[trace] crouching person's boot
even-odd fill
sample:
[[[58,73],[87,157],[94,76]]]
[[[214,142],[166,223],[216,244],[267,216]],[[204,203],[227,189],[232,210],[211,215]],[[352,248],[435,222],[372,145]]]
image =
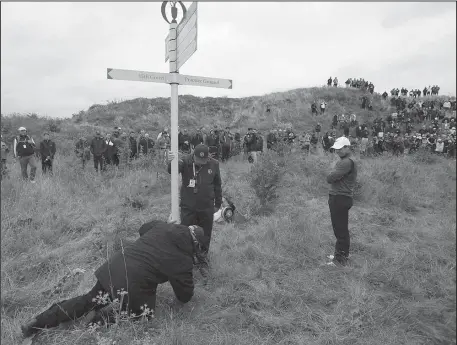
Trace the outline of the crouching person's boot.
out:
[[[38,322],[36,318],[34,318],[29,320],[25,323],[26,324],[21,325],[21,330],[24,337],[25,339],[34,335],[39,331]]]
[[[208,261],[207,252],[202,252],[197,255],[197,258],[198,266],[199,271],[203,278],[203,284],[206,285],[208,281],[210,273],[210,271]]]

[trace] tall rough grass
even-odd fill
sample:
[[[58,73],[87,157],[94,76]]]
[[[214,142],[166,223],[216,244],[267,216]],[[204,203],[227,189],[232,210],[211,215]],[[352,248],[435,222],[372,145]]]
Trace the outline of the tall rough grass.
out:
[[[156,317],[152,322],[122,323],[110,328],[91,329],[78,322],[47,332],[37,339],[38,344],[151,344],[390,344],[455,344],[455,224],[456,172],[454,163],[439,157],[434,164],[419,164],[411,157],[367,159],[358,162],[359,170],[358,193],[349,217],[352,240],[351,264],[346,269],[336,270],[323,266],[325,255],[333,252],[334,239],[329,218],[325,177],[333,158],[329,156],[309,156],[299,153],[267,154],[254,166],[239,161],[221,165],[224,188],[250,222],[241,226],[237,224],[215,225],[211,255],[213,274],[206,288],[197,281],[194,299],[182,308],[175,306],[172,289],[166,284],[159,287]],[[15,344],[20,342],[19,325],[54,302],[86,292],[94,283],[93,271],[106,259],[106,253],[118,248],[120,240],[135,240],[140,224],[153,218],[166,219],[169,212],[169,176],[153,163],[141,162],[129,169],[96,176],[90,166],[84,172],[67,157],[59,157],[55,163],[55,176],[50,178],[39,175],[35,185],[23,184],[19,179],[19,166],[12,167],[12,177],[1,184],[1,256],[2,343]],[[270,190],[259,182],[275,184],[274,206],[262,215],[257,212],[260,198],[271,204]],[[62,284],[63,277],[77,269],[85,269],[85,273],[73,275]],[[138,200],[144,207],[134,207],[125,200]]]

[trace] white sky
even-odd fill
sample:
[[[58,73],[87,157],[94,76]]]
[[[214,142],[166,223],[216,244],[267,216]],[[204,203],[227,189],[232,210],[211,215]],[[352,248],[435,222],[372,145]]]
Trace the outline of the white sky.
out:
[[[441,87],[440,93],[456,95],[456,3],[292,3],[198,2],[198,49],[181,69],[179,73],[200,76],[233,79],[233,90],[202,87],[180,86],[179,93],[216,97],[220,96],[239,97],[258,95],[296,88],[323,85],[329,76],[337,76],[342,84],[348,77],[362,77],[373,82],[377,91],[389,90],[393,87],[421,88],[435,84]],[[35,112],[42,116],[67,117],[96,103],[142,97],[170,97],[170,85],[163,84],[106,80],[106,67],[168,73],[169,66],[164,62],[165,48],[164,40],[168,33],[168,25],[160,15],[161,2],[121,3],[7,3],[1,2],[1,112],[5,114],[13,112]],[[191,2],[183,2],[189,8]]]

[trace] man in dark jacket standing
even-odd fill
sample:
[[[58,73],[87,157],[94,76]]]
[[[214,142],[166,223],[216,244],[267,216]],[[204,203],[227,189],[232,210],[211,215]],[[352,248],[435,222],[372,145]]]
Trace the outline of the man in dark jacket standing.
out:
[[[220,140],[219,132],[216,128],[216,130],[211,130],[209,135],[207,136],[206,140],[206,144],[209,148],[211,152],[211,153],[216,160],[219,160]]]
[[[222,194],[220,170],[218,161],[209,157],[209,147],[203,144],[196,146],[193,154],[179,157],[179,172],[182,176],[182,184],[180,194],[181,224],[186,225],[196,224],[202,227],[204,231],[205,237],[203,244],[203,250],[206,255],[209,249],[213,224],[214,213],[219,210],[222,204]],[[170,152],[168,156],[169,160],[168,167],[168,172],[171,173],[171,161],[175,156]]]
[[[135,132],[133,131],[130,132],[129,140],[130,156],[130,160],[131,160],[137,157],[137,153],[138,149],[137,145],[137,141],[135,137]]]
[[[96,136],[92,139],[90,147],[90,150],[93,156],[94,162],[94,167],[97,173],[99,170],[99,166],[100,168],[100,172],[103,171],[104,165],[103,158],[105,153],[107,149],[107,145],[105,140],[101,134],[101,133],[98,129],[96,132]]]
[[[141,226],[139,230],[140,238],[130,245],[125,246],[122,251],[116,252],[112,257],[96,270],[95,274],[97,281],[94,287],[87,294],[54,304],[46,311],[40,314],[21,327],[24,337],[31,336],[40,329],[45,328],[55,327],[61,323],[78,318],[92,310],[99,311],[95,318],[101,320],[100,310],[105,306],[96,302],[100,297],[107,294],[109,300],[119,299],[122,303],[122,309],[137,316],[142,315],[144,303],[151,311],[155,310],[157,285],[169,281],[173,289],[176,297],[182,304],[190,301],[194,292],[193,269],[196,257],[197,261],[202,260],[201,245],[204,237],[202,228],[197,226],[187,226],[175,224],[168,224],[162,221],[154,220]],[[207,272],[201,269],[201,274],[206,278]],[[119,296],[121,291],[125,291],[125,296]],[[112,319],[108,314],[108,320]]]
[[[51,140],[48,132],[45,132],[43,137],[44,139],[40,144],[40,152],[42,164],[42,170],[43,174],[45,174],[49,171],[52,176],[52,166],[54,158],[56,151],[56,147],[55,143]]]
[[[344,136],[337,139],[332,147],[340,158],[330,173],[327,177],[327,181],[330,185],[329,196],[329,206],[332,225],[336,239],[336,242],[334,255],[329,255],[330,262],[328,264],[334,266],[338,265],[345,266],[349,257],[350,237],[348,227],[348,221],[349,211],[353,204],[353,196],[357,175],[357,168],[353,158],[351,157],[350,140]]]

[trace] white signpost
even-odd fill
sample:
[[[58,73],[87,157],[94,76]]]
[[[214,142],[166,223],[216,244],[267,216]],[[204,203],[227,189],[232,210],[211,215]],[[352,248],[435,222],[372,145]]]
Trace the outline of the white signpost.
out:
[[[107,68],[107,79],[149,82],[171,84],[171,150],[174,154],[174,158],[171,163],[171,221],[179,221],[179,193],[178,188],[179,184],[178,159],[178,84],[184,85],[210,87],[232,89],[232,80],[196,76],[184,75],[179,74],[179,69],[193,54],[197,48],[197,2],[193,2],[186,12],[182,2],[169,1],[172,6],[172,16],[173,20],[169,23],[164,11],[167,2],[165,0],[162,5],[162,14],[165,20],[170,24],[169,33],[165,40],[166,47],[165,62],[170,59],[169,66],[169,73],[163,73]],[[176,21],[177,13],[176,3],[180,4],[185,14],[179,26]]]

